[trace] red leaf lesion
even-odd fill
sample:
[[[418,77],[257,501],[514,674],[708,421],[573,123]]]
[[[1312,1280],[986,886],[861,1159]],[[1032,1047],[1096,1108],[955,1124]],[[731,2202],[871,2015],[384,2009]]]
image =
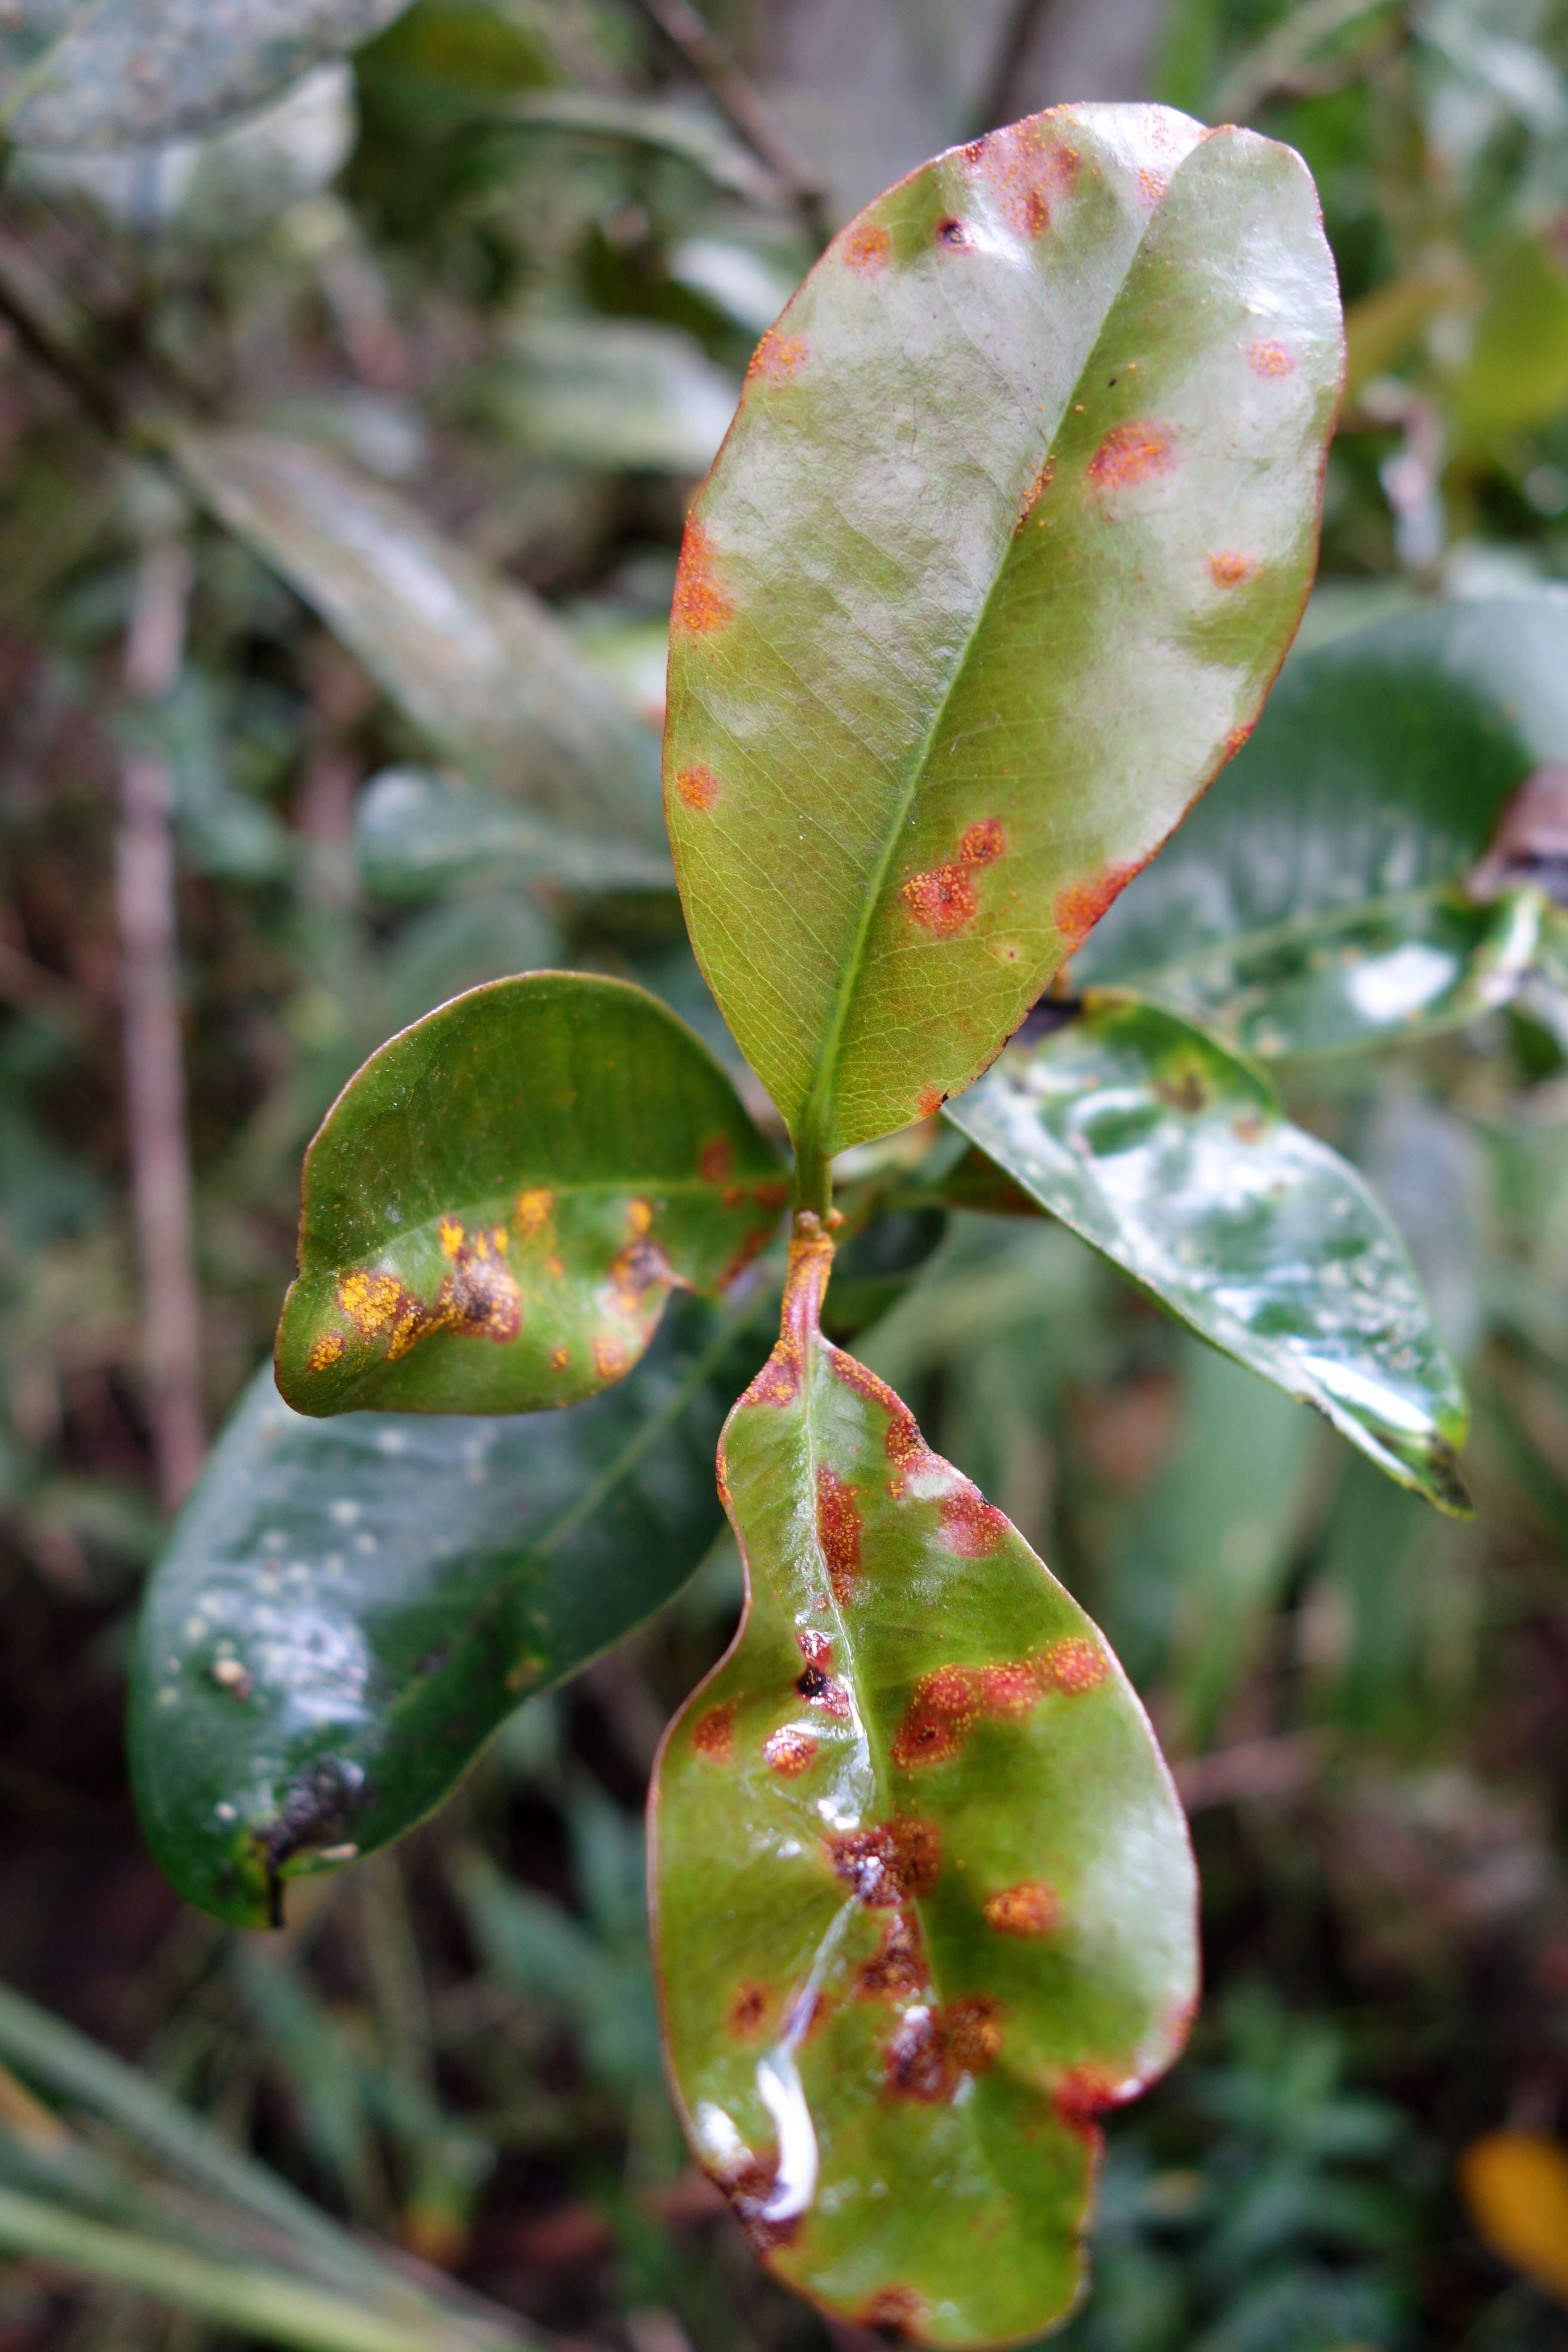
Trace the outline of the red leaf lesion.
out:
[[[773,1772],[785,1779],[798,1778],[807,1769],[818,1752],[816,1740],[799,1727],[786,1726],[773,1732],[764,1743],[763,1751],[764,1761]]]
[[[1112,864],[1097,876],[1068,885],[1058,894],[1052,908],[1052,919],[1067,952],[1076,949],[1146,862],[1140,860]]]
[[[850,1601],[860,1570],[861,1519],[855,1488],[842,1480],[831,1467],[824,1464],[817,1470],[816,1517],[818,1538],[827,1569],[830,1585],[836,1601],[843,1607]]]
[[[1249,365],[1255,373],[1266,378],[1279,378],[1293,373],[1296,365],[1295,357],[1284,344],[1272,338],[1258,338],[1250,344],[1247,354]]]
[[[750,383],[763,378],[778,381],[792,377],[805,362],[807,348],[804,338],[796,335],[781,335],[776,329],[770,329],[762,336],[746,371],[746,381]]]
[[[719,583],[716,554],[704,524],[693,516],[687,523],[672,604],[672,622],[680,629],[691,635],[706,635],[723,627],[732,616],[733,602]]]
[[[697,764],[679,772],[676,777],[675,789],[679,799],[688,806],[700,813],[708,811],[717,799],[720,789],[719,778],[706,765]]]
[[[891,257],[892,242],[889,231],[880,224],[863,220],[850,225],[844,234],[840,247],[843,257],[852,270],[863,277],[874,276],[886,267]]]
[[[1175,463],[1174,437],[1170,428],[1163,424],[1145,420],[1118,424],[1105,436],[1090,460],[1088,470],[1091,484],[1101,493],[1116,490],[1168,473]]]
[[[870,1907],[896,1907],[906,1900],[925,1896],[934,1889],[941,1873],[941,1837],[934,1823],[905,1817],[867,1828],[833,1833],[826,1843],[835,1873],[851,1885],[861,1902]]]
[[[691,1731],[691,1746],[698,1754],[712,1763],[727,1763],[732,1759],[734,1751],[734,1722],[739,1702],[731,1700],[711,1706],[698,1719]]]
[[[913,921],[937,939],[953,938],[969,927],[978,910],[978,898],[966,866],[952,862],[913,875],[903,884],[900,894]]]

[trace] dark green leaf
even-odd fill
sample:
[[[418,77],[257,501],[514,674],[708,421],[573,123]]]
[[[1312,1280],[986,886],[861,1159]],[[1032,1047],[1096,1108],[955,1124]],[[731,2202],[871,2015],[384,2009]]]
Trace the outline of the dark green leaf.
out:
[[[831,1246],[811,1238],[796,1245],[779,1347],[725,1424],[720,1469],[748,1570],[747,1614],[734,1646],[670,1727],[653,1798],[656,1947],[673,2070],[693,2145],[777,2274],[846,2318],[897,2325],[919,2342],[956,2346],[1023,2338],[1064,2315],[1081,2285],[1080,2232],[1096,2166],[1097,2111],[1133,2096],[1179,2050],[1197,1986],[1194,1870],[1181,1811],[1137,1698],[1095,1629],[1002,1515],[924,1444],[909,1411],[872,1373],[820,1339],[818,1311]]]
[[[1357,1173],[1328,1146],[1284,1118],[1268,1080],[1210,1035],[1165,1010],[1131,997],[1094,993],[1080,1017],[1035,1043],[1014,1045],[947,1116],[1027,1192],[1214,1344],[1321,1412],[1393,1476],[1449,1510],[1467,1507],[1453,1465],[1468,1423],[1463,1392],[1396,1232]]]
[[[408,0],[24,0],[19,33],[7,16],[0,100],[0,126],[21,145],[68,149],[136,146],[205,131],[263,101],[320,61],[352,50],[393,20]]]
[[[566,828],[662,845],[653,776],[657,757],[652,736],[625,710],[541,603],[435,529],[407,500],[316,447],[246,429],[172,434],[171,450],[204,502],[311,604],[430,741],[492,789],[529,801]]]
[[[362,870],[370,887],[389,899],[428,896],[468,877],[545,878],[583,892],[674,888],[667,853],[637,838],[572,830],[514,802],[416,769],[386,769],[370,782],[356,806],[357,849]]]
[[[132,1747],[139,1804],[154,1853],[183,1895],[223,1918],[264,1925],[281,1877],[332,1866],[396,1838],[437,1805],[520,1699],[568,1675],[659,1607],[696,1569],[722,1524],[712,1475],[712,1447],[727,1403],[758,1357],[744,1312],[728,1314],[684,1301],[639,1367],[617,1388],[564,1414],[484,1418],[353,1414],[321,1423],[295,1415],[259,1374],[222,1437],[150,1584],[134,1664]]]
[[[789,1190],[779,1162],[705,1045],[658,1000],[628,983],[583,973],[538,972],[475,988],[395,1036],[363,1066],[333,1107],[305,1158],[299,1275],[286,1299],[276,1348],[279,1387],[297,1411],[329,1415],[359,1407],[427,1412],[525,1412],[575,1402],[622,1378],[643,1353],[672,1287],[716,1295],[772,1237]]]
[[[1163,839],[1250,725],[1299,616],[1313,562],[1322,453],[1342,358],[1337,293],[1308,174],[1292,152],[1241,130],[1211,132],[1169,110],[1089,107],[1038,116],[916,171],[843,229],[759,348],[736,423],[691,515],[673,605],[666,808],[695,949],[736,1036],[798,1140],[809,1191],[826,1155],[896,1129],[973,1079],[1116,892]]]

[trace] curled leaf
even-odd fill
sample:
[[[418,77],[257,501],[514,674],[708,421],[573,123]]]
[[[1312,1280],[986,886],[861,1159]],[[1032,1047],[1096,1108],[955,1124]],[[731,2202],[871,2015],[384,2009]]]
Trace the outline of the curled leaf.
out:
[[[779,2277],[846,2318],[897,2325],[917,2341],[956,2346],[1026,2336],[1061,2317],[1078,2294],[1100,2110],[1134,2095],[1180,2049],[1196,1988],[1194,1868],[1180,1808],[1138,1701],[1100,1635],[1001,1514],[926,1446],[908,1409],[866,1369],[821,1338],[819,1316],[832,1244],[802,1219],[777,1348],[725,1423],[720,1480],[747,1566],[748,1609],[736,1642],[666,1734],[653,1801],[655,1937],[673,2071],[692,2145]]]
[[[336,1102],[305,1158],[299,1275],[287,1296],[276,1348],[279,1388],[296,1410],[321,1416],[362,1407],[425,1412],[523,1412],[575,1402],[622,1378],[641,1357],[673,1287],[716,1296],[772,1238],[789,1189],[779,1162],[704,1045],[655,998],[624,982],[582,973],[540,972],[479,986],[416,1023],[373,1055]]]

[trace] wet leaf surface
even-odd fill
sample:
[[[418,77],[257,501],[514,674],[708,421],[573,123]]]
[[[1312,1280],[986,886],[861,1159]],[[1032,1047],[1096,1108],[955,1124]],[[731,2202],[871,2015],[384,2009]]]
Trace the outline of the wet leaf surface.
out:
[[[241,1925],[265,1925],[279,1879],[345,1861],[398,1837],[441,1801],[494,1730],[524,1697],[568,1675],[658,1608],[696,1569],[721,1527],[711,1450],[725,1410],[765,1344],[752,1317],[683,1299],[641,1364],[616,1389],[570,1412],[544,1416],[449,1417],[355,1412],[322,1423],[295,1415],[259,1373],[226,1428],[150,1583],[134,1664],[132,1748],[139,1806],[158,1861],[189,1901]]]
[[[757,351],[737,421],[690,517],[674,603],[665,797],[696,952],[742,1045],[803,1147],[806,1162],[899,1128],[973,1078],[1069,952],[1245,735],[1296,624],[1313,564],[1321,466],[1342,363],[1338,297],[1308,174],[1292,152],[1241,130],[1209,132],[1168,109],[1084,107],[1045,114],[935,160],[875,202],[842,231]]]
[[[1110,908],[1072,962],[1075,982],[1140,982],[1213,948],[1250,954],[1252,941],[1410,893],[1452,889],[1481,862],[1515,793],[1538,766],[1568,761],[1568,602],[1550,592],[1423,610],[1374,625],[1289,660],[1251,738],[1163,853]]]
[[[0,61],[0,127],[20,144],[54,148],[112,148],[141,145],[205,131],[258,105],[323,59],[342,55],[367,40],[401,13],[408,0],[30,0],[21,39],[7,22]]]
[[[658,1000],[628,983],[583,973],[539,972],[478,987],[415,1024],[372,1056],[336,1102],[305,1158],[299,1275],[286,1299],[276,1350],[280,1389],[297,1411],[327,1415],[359,1408],[447,1412],[526,1412],[576,1402],[624,1377],[643,1353],[673,1287],[717,1295],[774,1235],[789,1188],[780,1163],[703,1044]]]
[[[319,448],[257,431],[227,429],[174,436],[174,454],[203,500],[313,606],[431,742],[490,789],[521,798],[579,835],[609,831],[661,849],[654,737],[626,712],[539,599],[489,570],[458,542],[437,530],[408,500]]]
[[[1010,1046],[989,1074],[946,1114],[1015,1181],[1214,1344],[1321,1412],[1388,1474],[1449,1510],[1467,1507],[1453,1463],[1468,1425],[1464,1393],[1394,1227],[1356,1171],[1328,1146],[1284,1118],[1268,1081],[1206,1033],[1163,1009],[1131,997],[1095,992],[1079,1018],[1037,1042]]]
[[[736,1642],[667,1734],[654,1797],[656,1942],[674,2074],[693,2144],[777,2275],[841,2315],[948,2346],[1021,2337],[1061,2316],[1077,2294],[1100,2109],[1133,2095],[1179,2049],[1196,1988],[1194,1872],[1181,1811],[1138,1701],[1097,1631],[998,1511],[924,1445],[910,1413],[876,1377],[820,1338],[817,1314],[831,1247],[816,1236],[795,1245],[779,1346],[725,1424],[720,1474],[748,1568],[748,1611]]]

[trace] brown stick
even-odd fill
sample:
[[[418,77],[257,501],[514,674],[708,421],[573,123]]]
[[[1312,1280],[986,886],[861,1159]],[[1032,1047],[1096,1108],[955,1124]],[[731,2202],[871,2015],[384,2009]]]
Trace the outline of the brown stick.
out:
[[[827,243],[830,233],[821,184],[813,166],[783,127],[774,121],[690,0],[634,0],[640,13],[680,55],[737,134],[771,172],[793,201],[818,249]]]
[[[977,136],[1011,121],[1017,111],[1018,83],[1041,26],[1054,5],[1054,0],[1012,0],[1005,19],[996,52],[984,87],[977,100],[972,121],[973,134]]]
[[[169,1510],[181,1503],[199,1471],[205,1448],[202,1401],[200,1307],[195,1262],[176,965],[175,868],[172,828],[172,779],[168,761],[157,751],[132,747],[121,759],[116,871],[127,1119],[142,1307],[143,1356],[159,1492]],[[184,538],[164,535],[145,546],[138,568],[125,654],[124,678],[130,697],[151,706],[172,688],[180,671],[190,579],[190,557]]]

